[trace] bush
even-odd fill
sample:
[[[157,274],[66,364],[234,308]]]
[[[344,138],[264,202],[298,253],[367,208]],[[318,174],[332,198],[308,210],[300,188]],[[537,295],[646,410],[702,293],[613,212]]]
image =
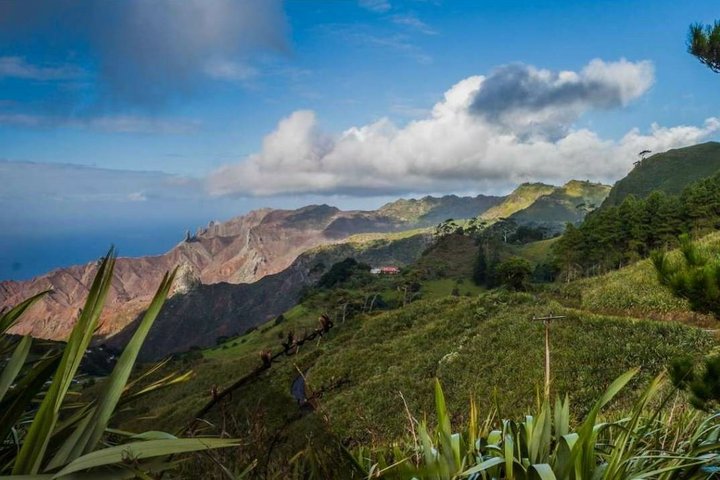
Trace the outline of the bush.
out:
[[[512,257],[501,262],[497,267],[497,272],[500,283],[505,286],[513,290],[522,291],[526,290],[530,282],[533,270],[529,261],[519,257]]]

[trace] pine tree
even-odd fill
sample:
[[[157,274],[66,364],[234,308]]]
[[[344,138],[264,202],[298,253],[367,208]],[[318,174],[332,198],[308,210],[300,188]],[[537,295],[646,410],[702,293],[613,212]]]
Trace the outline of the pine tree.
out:
[[[702,63],[715,72],[720,74],[720,21],[717,21],[712,25],[695,24],[690,26],[688,42],[688,51]]]

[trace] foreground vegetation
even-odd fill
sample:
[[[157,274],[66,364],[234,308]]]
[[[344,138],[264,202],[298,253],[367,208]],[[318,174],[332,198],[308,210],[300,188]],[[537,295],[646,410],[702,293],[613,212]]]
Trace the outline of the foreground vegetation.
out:
[[[622,419],[611,421],[600,420],[601,411],[630,381],[637,371],[633,369],[617,378],[597,400],[582,422],[572,429],[568,399],[556,400],[553,409],[545,401],[535,415],[527,415],[520,421],[510,420],[494,421],[494,412],[482,419],[475,404],[471,402],[467,427],[465,433],[454,433],[440,382],[435,385],[435,403],[437,426],[431,430],[426,421],[409,420],[413,440],[397,446],[376,461],[359,450],[360,466],[364,460],[369,479],[376,473],[384,478],[448,479],[463,478],[502,479],[617,479],[640,478],[675,479],[701,479],[714,477],[720,467],[720,424],[716,415],[693,414],[672,408],[668,411],[662,409],[675,393],[662,397],[663,375],[654,378]],[[660,400],[657,406],[651,406],[654,400]]]
[[[149,431],[141,434],[109,429],[111,418],[119,406],[187,379],[187,375],[172,374],[148,383],[141,389],[133,388],[143,376],[128,383],[132,369],[143,341],[159,312],[171,288],[175,273],[166,274],[138,329],[124,350],[111,374],[99,386],[99,395],[91,402],[78,401],[78,370],[98,324],[113,276],[115,258],[112,250],[100,263],[85,305],[65,346],[37,345],[33,351],[33,340],[28,336],[18,339],[7,337],[0,338],[0,356],[4,361],[0,379],[0,472],[3,478],[48,479],[125,478],[147,477],[146,472],[160,472],[171,470],[178,465],[168,458],[172,455],[236,445],[234,440],[211,438],[179,438],[163,432]],[[33,303],[49,292],[42,292],[0,315],[0,333],[4,334]]]

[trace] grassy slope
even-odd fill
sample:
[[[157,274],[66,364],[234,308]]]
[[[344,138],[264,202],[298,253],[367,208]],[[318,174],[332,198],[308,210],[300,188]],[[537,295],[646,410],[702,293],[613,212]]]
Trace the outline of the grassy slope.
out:
[[[644,160],[640,165],[635,167],[626,177],[617,182],[609,194],[606,201],[606,205],[617,205],[628,195],[633,194],[640,197],[646,196],[654,190],[660,190],[670,193],[680,193],[685,186],[694,181],[711,176],[720,169],[720,142],[708,142],[703,144],[677,149],[654,155]]]
[[[657,279],[654,268],[648,259],[624,268],[596,277],[581,280],[559,287],[566,299],[573,301],[583,309],[598,312],[612,313],[631,317],[678,321],[698,326],[716,329],[720,326],[720,322],[709,316],[691,312],[687,301],[674,297]],[[703,238],[701,243],[714,249],[720,248],[720,233],[714,233]],[[678,255],[677,251],[672,255]]]
[[[658,322],[629,317],[669,319],[688,314],[686,304],[671,297],[654,283],[646,262],[605,276],[556,287],[556,291],[540,295],[484,293],[465,278],[458,262],[468,263],[466,256],[473,246],[456,241],[433,248],[417,263],[436,265],[439,257],[450,264],[445,271],[457,276],[423,280],[422,299],[398,310],[361,315],[337,326],[329,335],[276,366],[257,383],[234,394],[231,410],[240,418],[261,418],[268,436],[281,429],[288,440],[277,452],[302,447],[300,440],[328,428],[350,441],[383,441],[404,435],[406,418],[399,392],[403,392],[412,413],[432,412],[432,379],[438,376],[444,383],[452,411],[463,412],[470,396],[475,395],[485,412],[497,401],[503,415],[514,415],[531,407],[542,381],[543,327],[529,318],[551,312],[569,317],[552,328],[554,389],[571,394],[574,405],[583,410],[617,375],[632,367],[643,365],[643,380],[663,368],[676,355],[687,352],[700,356],[717,346],[712,334],[674,322]],[[315,326],[320,310],[302,304],[285,313],[286,321],[277,325],[271,322],[248,334],[202,352],[204,358],[194,364],[195,378],[190,382],[165,392],[142,406],[142,412],[159,418],[143,426],[171,428],[180,424],[207,400],[211,385],[226,385],[258,365],[257,351],[267,348],[278,349],[281,338],[291,329],[297,333]],[[319,400],[321,414],[301,414],[290,393],[290,385],[300,370],[305,372],[310,389],[323,392]],[[519,253],[541,261],[551,245],[553,240],[518,247]],[[470,297],[449,295],[455,286]],[[330,428],[321,418],[329,418]]]
[[[406,419],[399,391],[403,394],[412,413],[432,412],[432,378],[439,377],[445,387],[451,411],[464,412],[471,394],[485,413],[497,402],[502,414],[510,417],[532,408],[543,379],[543,325],[530,320],[531,316],[551,312],[569,317],[552,328],[554,390],[570,394],[579,414],[619,374],[634,366],[643,365],[642,382],[659,371],[676,355],[689,352],[698,356],[716,346],[713,337],[703,331],[670,322],[655,322],[597,315],[563,306],[551,300],[527,294],[487,294],[471,297],[449,297],[420,300],[402,309],[359,317],[338,326],[315,345],[306,346],[300,354],[285,360],[252,386],[236,392],[230,408],[238,418],[260,418],[270,434],[281,428],[288,438],[287,450],[303,446],[293,442],[328,426],[319,418],[326,417],[333,431],[348,441],[385,441],[405,435]],[[230,348],[204,352],[205,359],[195,364],[195,378],[145,402],[140,412],[160,418],[147,421],[144,426],[171,428],[185,422],[207,398],[212,384],[226,385],[258,364],[257,350],[267,345],[279,345],[278,336],[290,323],[250,333],[245,342]],[[298,371],[304,371],[311,390],[324,392],[318,402],[322,415],[300,415],[289,388]],[[312,324],[313,312],[299,312],[295,320]]]
[[[547,262],[550,258],[552,246],[556,243],[559,237],[552,238],[515,246],[516,245],[511,246],[511,250],[513,254],[529,260],[534,265]]]
[[[378,211],[379,213],[402,221],[426,225],[433,225],[450,218],[470,218],[475,217],[501,201],[502,197],[485,196],[481,195],[474,197],[460,197],[453,195],[448,195],[441,197],[435,197],[427,196],[420,199],[400,199],[382,206]]]
[[[539,198],[545,195],[552,193],[556,187],[540,183],[524,183],[519,186],[499,204],[489,209],[481,214],[479,218],[490,221],[508,217],[515,213],[528,207]]]
[[[577,207],[582,204],[589,206],[600,206],[610,191],[610,186],[590,182],[573,180],[561,187],[557,188],[547,195],[540,197],[528,207],[513,214],[511,218],[521,223],[545,223],[556,224],[561,227],[568,222],[576,223],[584,219],[585,211]]]
[[[466,236],[453,234],[442,237],[431,245],[419,258],[413,266],[414,269],[420,271],[425,279],[442,278],[450,278],[454,279],[465,278],[471,278],[475,258],[479,249],[474,240]]]
[[[643,365],[643,380],[658,372],[676,355],[685,352],[700,354],[714,345],[714,340],[704,332],[673,323],[642,322],[596,315],[566,309],[555,303],[520,294],[498,296],[491,294],[476,298],[448,299],[417,303],[400,311],[386,313],[358,322],[338,333],[331,348],[316,361],[307,374],[310,385],[317,389],[341,381],[343,386],[322,398],[323,409],[334,427],[345,436],[358,440],[386,439],[400,434],[406,426],[399,392],[403,393],[412,412],[429,412],[432,408],[432,378],[441,378],[453,411],[463,411],[471,395],[477,396],[481,409],[487,411],[496,400],[502,413],[511,416],[533,407],[536,390],[541,387],[543,376],[543,325],[529,319],[534,314],[557,313],[568,315],[568,319],[553,326],[553,368],[556,391],[570,394],[575,405],[585,409],[619,373],[638,365]]]

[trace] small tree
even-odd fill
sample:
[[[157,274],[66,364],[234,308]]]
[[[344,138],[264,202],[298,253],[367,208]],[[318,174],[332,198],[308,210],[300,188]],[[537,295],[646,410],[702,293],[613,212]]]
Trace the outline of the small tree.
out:
[[[476,285],[480,286],[484,286],[487,284],[488,266],[484,245],[481,244],[478,250],[473,270],[473,280]]]
[[[720,21],[716,21],[713,25],[694,24],[690,26],[688,42],[688,51],[702,63],[715,72],[720,74]]]
[[[677,261],[670,258],[665,252],[657,251],[652,253],[651,258],[657,272],[659,281],[666,286],[677,296],[687,299],[692,309],[702,313],[707,313],[720,317],[720,258],[699,247],[692,242],[687,234],[679,236],[682,258]]]
[[[529,284],[532,273],[532,265],[526,260],[519,257],[512,257],[500,263],[497,267],[497,272],[500,282],[507,287],[514,290],[526,290]]]

